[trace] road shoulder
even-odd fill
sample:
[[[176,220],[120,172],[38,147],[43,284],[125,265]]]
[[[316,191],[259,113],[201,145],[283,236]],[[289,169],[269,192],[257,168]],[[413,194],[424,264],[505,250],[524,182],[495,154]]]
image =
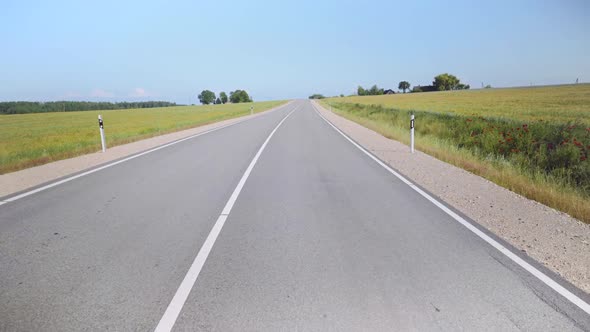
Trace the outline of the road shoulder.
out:
[[[497,185],[485,179],[432,157],[419,151],[412,155],[408,146],[383,136],[354,122],[334,114],[315,103],[321,114],[346,134],[379,158],[468,217],[520,250],[584,291],[590,293],[590,256],[586,255],[590,248],[590,226],[568,215],[526,198]]]

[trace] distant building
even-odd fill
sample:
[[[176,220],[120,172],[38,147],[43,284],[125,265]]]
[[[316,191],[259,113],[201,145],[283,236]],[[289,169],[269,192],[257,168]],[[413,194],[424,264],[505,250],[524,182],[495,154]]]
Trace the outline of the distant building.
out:
[[[394,94],[395,94],[395,91],[391,89],[387,89],[386,91],[385,89],[383,93],[387,95]]]

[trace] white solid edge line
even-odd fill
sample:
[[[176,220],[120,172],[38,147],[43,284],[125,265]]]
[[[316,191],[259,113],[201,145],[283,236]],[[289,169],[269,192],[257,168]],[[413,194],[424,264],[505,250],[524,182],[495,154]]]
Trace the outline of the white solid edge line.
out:
[[[171,331],[196,281],[207,258],[237,199],[246,181],[250,175],[261,154],[272,137],[278,129],[285,121],[299,107],[295,107],[287,116],[283,118],[266,139],[250,163],[226,204],[202,246],[184,278],[155,329],[155,332],[166,332]]]
[[[558,293],[590,315],[590,305],[574,294],[546,275],[495,240],[483,232],[427,193],[422,190],[386,164],[374,156],[365,149],[350,138],[323,116],[318,110],[316,106],[312,103],[316,113],[334,129],[360,150],[399,179],[442,210],[458,222],[509,258]]]
[[[242,119],[236,122],[211,129],[162,145],[117,161],[67,178],[46,185],[20,194],[6,199],[0,203],[0,205],[20,199],[45,190],[79,178],[102,170],[116,165],[139,157],[156,151],[182,142],[203,135],[238,124],[255,118],[251,117],[250,118]],[[276,111],[290,104],[290,103],[277,107],[274,111]]]

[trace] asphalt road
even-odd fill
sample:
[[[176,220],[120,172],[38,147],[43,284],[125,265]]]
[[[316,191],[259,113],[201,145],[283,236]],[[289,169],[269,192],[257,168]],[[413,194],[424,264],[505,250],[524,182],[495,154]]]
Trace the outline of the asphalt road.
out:
[[[563,331],[590,330],[590,316],[474,234],[352,145],[315,112],[309,101],[299,101],[267,114],[148,154],[0,206],[0,331],[151,331],[168,319],[175,331],[377,330],[498,330]],[[206,259],[195,282],[186,282],[201,254]],[[219,235],[211,239],[210,230],[221,225]],[[185,285],[186,299],[175,302]],[[209,235],[211,251],[202,254]],[[229,200],[233,206],[228,214],[223,212]],[[572,287],[553,275],[556,282]],[[178,315],[166,315],[177,308]]]

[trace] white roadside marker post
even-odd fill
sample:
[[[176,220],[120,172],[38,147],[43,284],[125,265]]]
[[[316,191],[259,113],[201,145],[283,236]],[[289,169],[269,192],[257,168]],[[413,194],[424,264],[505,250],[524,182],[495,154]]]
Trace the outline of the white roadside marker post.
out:
[[[102,117],[101,115],[98,115],[98,119],[100,134],[101,138],[102,152],[104,153],[106,150],[105,138],[104,131],[104,127]]]
[[[411,136],[411,153],[414,153],[414,125],[415,117],[413,113],[411,116],[410,126]]]

